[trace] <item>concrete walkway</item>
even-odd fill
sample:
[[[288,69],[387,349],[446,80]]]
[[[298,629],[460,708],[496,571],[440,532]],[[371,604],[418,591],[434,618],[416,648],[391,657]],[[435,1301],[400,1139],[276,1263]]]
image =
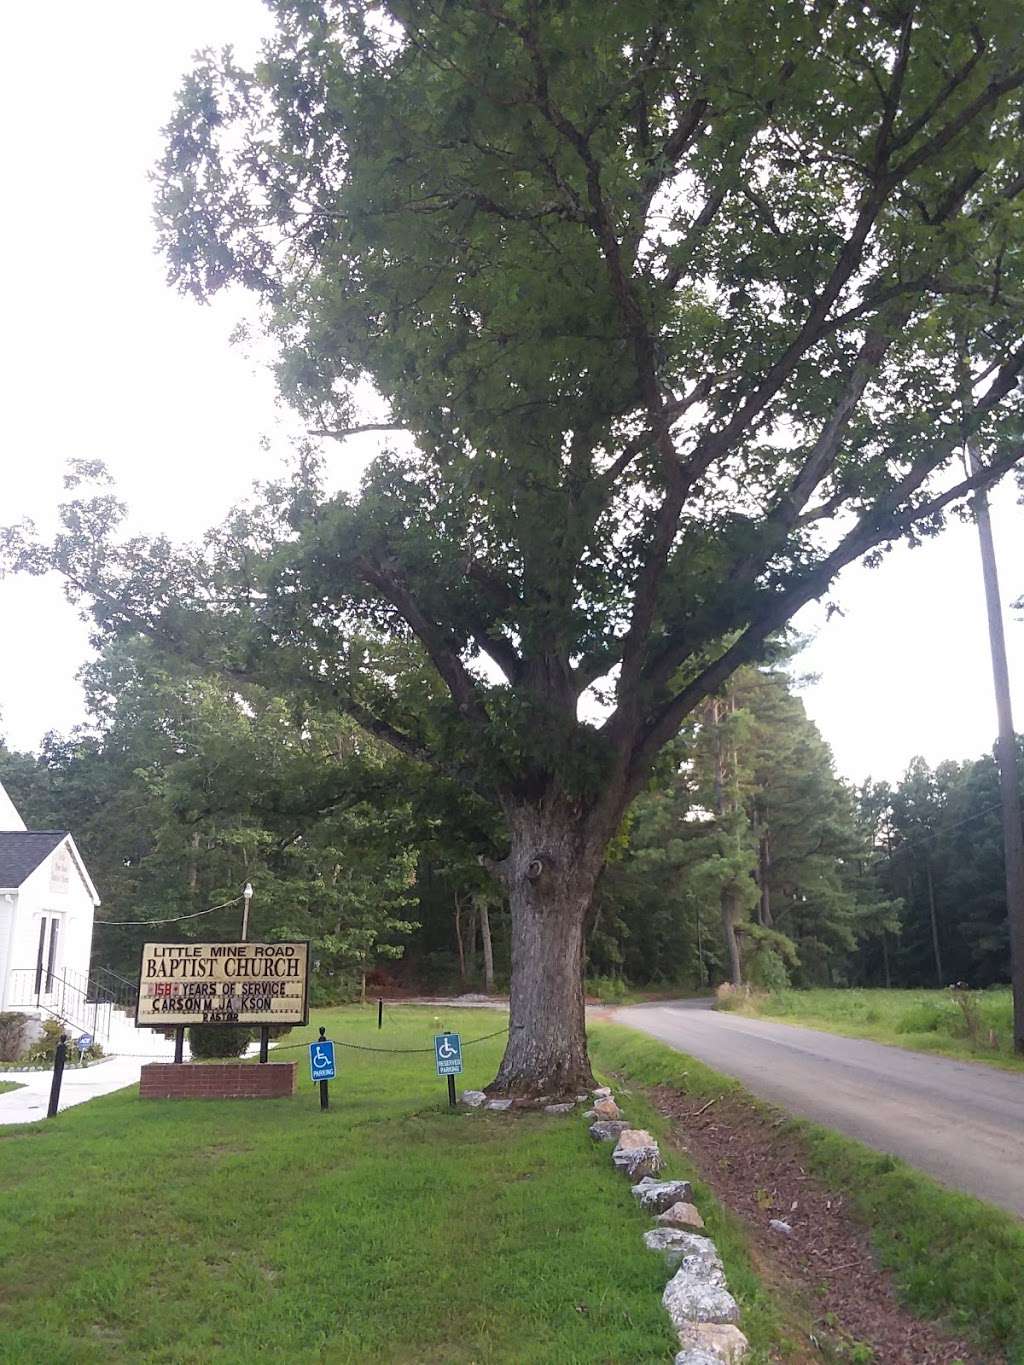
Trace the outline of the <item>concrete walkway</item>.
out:
[[[98,1060],[85,1068],[66,1069],[63,1075],[59,1107],[61,1111],[91,1099],[137,1083],[146,1058],[115,1057]],[[34,1122],[46,1117],[53,1071],[41,1071],[0,1071],[0,1081],[17,1083],[18,1089],[0,1094],[0,1125]]]
[[[174,1058],[173,1054],[118,1055],[106,1057],[83,1068],[66,1069],[63,1076],[58,1112],[98,1097],[138,1083],[142,1066],[149,1061],[170,1061]],[[0,1071],[0,1081],[16,1083],[20,1088],[0,1094],[0,1125],[35,1122],[46,1117],[53,1071]],[[245,1051],[244,1058],[258,1055],[258,1043],[252,1043]],[[191,1053],[186,1040],[183,1060],[191,1061]]]

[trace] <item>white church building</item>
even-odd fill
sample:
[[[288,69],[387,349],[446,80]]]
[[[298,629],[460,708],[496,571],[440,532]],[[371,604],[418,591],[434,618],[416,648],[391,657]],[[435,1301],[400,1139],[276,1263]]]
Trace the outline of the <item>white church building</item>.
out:
[[[95,909],[101,902],[71,834],[66,831],[29,831],[6,791],[0,784],[0,1012],[11,1010],[61,1019],[86,1032],[94,1022],[95,1008],[90,1005],[90,960]]]

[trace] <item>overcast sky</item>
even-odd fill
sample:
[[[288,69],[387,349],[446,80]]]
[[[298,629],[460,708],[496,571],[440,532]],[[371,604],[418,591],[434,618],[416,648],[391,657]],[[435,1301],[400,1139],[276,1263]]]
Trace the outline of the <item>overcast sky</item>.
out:
[[[45,6],[0,6],[0,46],[7,56],[0,98],[7,197],[0,225],[0,257],[6,265],[0,364],[4,397],[0,410],[0,525],[28,516],[52,526],[66,460],[103,458],[112,469],[136,530],[192,537],[220,519],[250,484],[280,468],[295,421],[277,406],[270,376],[228,343],[245,303],[226,299],[206,309],[171,292],[155,252],[148,173],[160,152],[160,130],[193,50],[232,42],[244,57],[254,50],[269,21],[259,0],[178,0],[172,5],[144,5],[126,0],[56,0]],[[797,623],[814,637],[796,667],[818,678],[802,692],[847,778],[898,777],[917,753],[931,762],[974,757],[990,747],[995,723],[976,530],[960,524],[918,550],[900,549],[877,570],[849,569],[832,596],[844,612],[825,622],[822,608],[807,608]],[[14,748],[35,748],[47,730],[65,731],[84,718],[76,673],[88,653],[87,634],[54,581],[0,581],[0,732]],[[993,499],[1004,603],[1024,595],[1024,517],[1013,486],[1006,483]],[[1024,624],[1006,612],[1017,724],[1024,725]],[[332,456],[334,482],[352,486],[369,448],[352,441]]]

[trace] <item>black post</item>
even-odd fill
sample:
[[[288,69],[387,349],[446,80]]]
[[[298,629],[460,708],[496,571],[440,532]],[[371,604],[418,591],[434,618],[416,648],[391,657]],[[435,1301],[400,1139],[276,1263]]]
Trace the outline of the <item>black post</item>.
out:
[[[53,1075],[48,1108],[47,1117],[54,1117],[58,1111],[59,1100],[62,1078],[66,1058],[67,1036],[61,1033],[55,1050]]]
[[[448,1098],[450,1107],[456,1107],[456,1092],[455,1079],[454,1075],[449,1074],[447,1077],[448,1087]]]
[[[183,1052],[185,1029],[185,1025],[178,1025],[175,1029],[175,1040],[174,1063],[180,1065],[183,1061]]]
[[[329,1107],[328,1084],[326,1080],[319,1081],[320,1097],[320,1105],[321,1111],[327,1111]],[[319,1036],[320,1040],[326,1041],[325,1034],[325,1026],[319,1027]]]
[[[383,1005],[383,998],[379,996],[378,1003],[378,1030],[382,1029]]]
[[[269,1031],[269,1026],[263,1025],[260,1030],[260,1039],[259,1062],[261,1064],[267,1063],[268,1059]]]

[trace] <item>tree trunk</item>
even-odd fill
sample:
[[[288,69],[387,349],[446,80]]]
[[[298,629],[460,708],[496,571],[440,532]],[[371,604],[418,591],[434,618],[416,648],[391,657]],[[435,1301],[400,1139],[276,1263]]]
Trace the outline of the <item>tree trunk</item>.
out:
[[[475,983],[477,974],[476,965],[477,960],[476,949],[478,914],[475,900],[471,900],[469,920],[469,931],[466,942],[466,976]]]
[[[198,888],[198,852],[200,847],[201,837],[199,831],[193,831],[190,842],[191,852],[188,863],[188,890],[190,898],[194,899]]]
[[[883,930],[881,936],[882,950],[883,954],[884,982],[886,988],[890,989],[892,984],[887,939],[887,932]]]
[[[739,918],[735,888],[727,887],[722,890],[721,903],[723,931],[729,957],[731,982],[736,988],[743,985],[741,960],[736,925]]]
[[[481,897],[479,903],[479,911],[482,946],[484,975],[484,991],[489,994],[493,992],[494,980],[492,944],[489,921],[489,912],[485,897]]]
[[[944,985],[944,976],[940,950],[931,861],[930,856],[926,856],[926,876],[933,951],[936,969],[937,983],[940,988]]]
[[[1014,1047],[1016,1052],[1024,1054],[1024,833],[1022,823],[1016,740],[1013,722],[1009,678],[996,559],[987,496],[983,493],[975,497],[974,506],[978,525],[998,719],[996,755],[1000,781],[1008,923],[1010,936]],[[971,473],[977,473],[981,466],[974,441],[969,441],[968,452]]]
[[[759,839],[759,883],[760,889],[759,920],[762,925],[769,928],[773,926],[769,880],[771,868],[770,835],[766,827]]]
[[[454,898],[454,922],[460,979],[464,985],[466,978],[466,968],[461,923],[461,900],[459,895],[456,891]]]
[[[733,766],[731,774],[726,773],[720,725],[721,712],[719,700],[711,698],[705,710],[705,723],[713,726],[713,786],[715,814],[719,822],[723,822],[727,816],[736,814],[737,806],[735,790],[736,756],[733,749]],[[721,917],[725,942],[729,959],[731,984],[738,987],[743,984],[741,959],[736,929],[740,916],[740,909],[735,887],[727,884],[722,887],[720,895]],[[735,711],[735,696],[730,694],[728,703],[730,711]],[[727,793],[726,784],[728,779],[732,780],[732,789]]]
[[[511,837],[510,856],[496,868],[508,893],[511,916],[511,973],[509,1038],[498,1075],[487,1089],[493,1095],[568,1097],[587,1091],[594,1083],[587,1054],[583,978],[584,932],[607,839],[589,830],[582,815],[544,802],[541,806],[511,807],[508,812]]]

